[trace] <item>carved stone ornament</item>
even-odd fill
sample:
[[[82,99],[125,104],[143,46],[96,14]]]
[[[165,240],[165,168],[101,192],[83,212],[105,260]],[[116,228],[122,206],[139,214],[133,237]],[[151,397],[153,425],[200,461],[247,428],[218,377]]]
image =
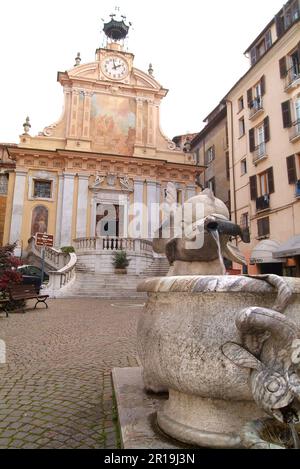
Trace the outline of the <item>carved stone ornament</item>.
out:
[[[132,183],[127,176],[124,176],[119,178],[122,189],[128,191],[132,192],[133,190],[133,185]]]
[[[116,183],[116,175],[112,174],[108,174],[107,177],[107,182],[108,186],[114,187]]]
[[[242,440],[246,448],[281,448],[287,446],[288,442],[269,440],[265,437],[267,427],[269,434],[287,433],[287,439],[296,440],[294,447],[297,447],[297,433],[294,427],[300,423],[300,329],[295,322],[285,316],[283,312],[291,300],[292,292],[285,280],[274,275],[256,277],[262,279],[278,289],[278,297],[273,309],[269,309],[261,307],[251,307],[243,310],[237,315],[235,323],[241,337],[241,344],[230,342],[223,345],[222,349],[223,355],[238,367],[249,369],[251,373],[249,383],[253,398],[259,408],[263,410],[274,419],[261,419],[247,423],[242,432]],[[288,435],[289,426],[291,435]]]

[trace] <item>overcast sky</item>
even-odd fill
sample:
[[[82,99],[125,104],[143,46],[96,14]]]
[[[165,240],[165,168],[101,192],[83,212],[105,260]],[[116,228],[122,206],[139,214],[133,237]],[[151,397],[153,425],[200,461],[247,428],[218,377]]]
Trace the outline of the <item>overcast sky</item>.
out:
[[[0,2],[0,82],[2,92],[0,114],[0,142],[18,142],[25,117],[29,114],[32,126],[31,134],[35,135],[60,117],[63,103],[62,87],[57,81],[57,71],[64,71],[73,67],[76,53],[81,51],[82,63],[94,61],[96,48],[102,45],[101,33],[102,25],[101,18],[107,18],[117,4],[133,25],[128,42],[129,51],[135,54],[135,66],[147,72],[150,61],[153,65],[155,77],[169,92],[161,107],[161,122],[164,133],[171,137],[182,133],[199,131],[202,127],[202,121],[217,104],[248,67],[248,61],[242,53],[283,5],[283,0],[252,0],[247,3],[243,0],[216,0],[212,1],[192,0],[173,1],[169,0],[154,0],[150,1],[136,0],[9,0]]]

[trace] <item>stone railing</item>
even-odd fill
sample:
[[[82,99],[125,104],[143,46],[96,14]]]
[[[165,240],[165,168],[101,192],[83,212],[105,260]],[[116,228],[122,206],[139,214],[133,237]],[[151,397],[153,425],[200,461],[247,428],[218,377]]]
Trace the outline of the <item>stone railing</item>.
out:
[[[142,239],[125,238],[111,237],[91,237],[89,238],[81,238],[75,239],[73,243],[75,249],[78,253],[82,252],[93,251],[109,251],[111,252],[116,251],[123,250],[127,252],[152,252],[152,242],[148,240]]]
[[[68,254],[69,262],[64,267],[57,271],[49,271],[49,282],[46,289],[47,293],[52,297],[58,296],[59,292],[65,287],[72,284],[76,277],[76,269],[75,271],[77,260],[77,256],[73,253]]]
[[[64,253],[54,248],[49,247],[45,247],[45,262],[49,267],[53,269],[48,272],[49,276],[49,281],[44,290],[48,294],[52,297],[59,296],[59,291],[70,285],[76,278],[76,271],[75,269],[77,261],[77,257],[75,253]],[[42,248],[35,245],[35,239],[31,238],[28,243],[28,255],[32,254],[41,259],[42,255]]]
[[[45,262],[52,268],[58,270],[64,267],[69,261],[69,255],[58,250],[54,248],[49,247],[45,247]],[[31,238],[28,243],[28,254],[32,253],[34,255],[39,258],[43,257],[42,256],[42,247],[36,246],[34,238]]]

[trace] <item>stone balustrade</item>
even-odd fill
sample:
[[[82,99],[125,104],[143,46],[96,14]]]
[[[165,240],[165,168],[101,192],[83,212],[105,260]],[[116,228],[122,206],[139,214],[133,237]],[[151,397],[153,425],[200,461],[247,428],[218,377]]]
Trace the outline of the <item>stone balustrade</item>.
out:
[[[45,262],[52,268],[58,270],[64,267],[69,261],[69,255],[58,250],[54,248],[49,247],[45,246]],[[28,243],[28,254],[32,253],[34,255],[39,258],[43,257],[42,256],[42,246],[36,246],[35,242],[35,238],[31,238]]]
[[[75,280],[76,276],[76,270],[77,256],[73,253],[68,254],[69,261],[64,267],[57,271],[49,271],[49,282],[45,291],[51,297],[56,297],[60,295],[63,291],[64,287],[70,286],[73,281]]]
[[[76,269],[77,257],[75,253],[64,253],[54,248],[49,247],[45,247],[45,263],[50,267],[56,270],[51,270],[48,272],[49,276],[49,281],[46,287],[43,291],[52,298],[60,296],[64,291],[65,287],[71,286],[76,277]],[[42,258],[42,247],[36,246],[34,238],[30,238],[28,245],[28,255],[33,254],[35,257]]]
[[[139,252],[152,253],[152,242],[148,240],[142,239],[125,238],[113,237],[91,237],[89,238],[81,238],[75,239],[73,243],[75,248],[76,252],[97,251],[116,251],[123,250],[127,252]]]

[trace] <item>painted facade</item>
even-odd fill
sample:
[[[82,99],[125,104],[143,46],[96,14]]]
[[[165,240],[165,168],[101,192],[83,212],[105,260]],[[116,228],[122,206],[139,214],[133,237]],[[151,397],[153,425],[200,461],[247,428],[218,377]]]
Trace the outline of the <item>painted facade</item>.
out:
[[[80,65],[78,60],[74,69],[57,74],[64,93],[64,108],[61,118],[54,124],[47,127],[36,136],[31,136],[29,121],[24,126],[25,131],[18,146],[7,146],[9,157],[15,164],[15,171],[10,181],[10,201],[7,207],[2,242],[17,242],[21,250],[25,253],[29,238],[38,230],[54,235],[56,247],[71,245],[75,239],[93,237],[103,235],[105,229],[101,225],[101,218],[105,212],[115,206],[115,212],[109,221],[116,224],[119,236],[151,238],[151,204],[164,202],[165,189],[169,181],[175,182],[183,201],[194,195],[196,190],[195,179],[197,171],[193,156],[185,153],[163,134],[160,128],[160,102],[168,93],[150,73],[144,73],[134,67],[134,55],[124,51],[121,45],[115,42],[108,42],[107,47],[96,50],[95,62]],[[123,72],[115,76],[110,75],[108,66],[121,63]],[[140,229],[128,230],[133,218]],[[142,206],[136,210],[137,204]]]

